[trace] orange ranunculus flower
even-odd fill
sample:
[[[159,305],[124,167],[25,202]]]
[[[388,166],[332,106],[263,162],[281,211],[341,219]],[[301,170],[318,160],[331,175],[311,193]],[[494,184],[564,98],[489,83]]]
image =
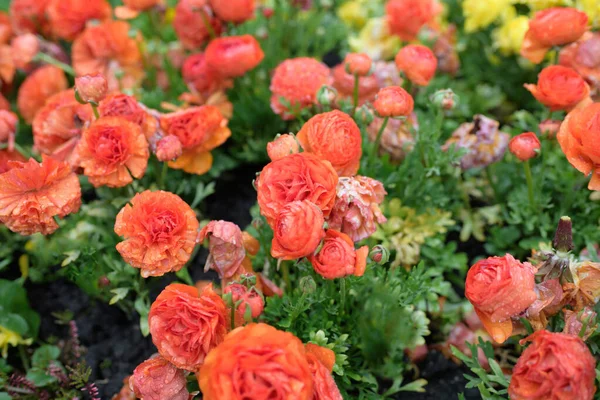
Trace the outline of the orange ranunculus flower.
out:
[[[553,333],[545,330],[541,330],[534,333],[521,342],[529,341],[533,342],[523,352],[514,368],[508,391],[511,400],[529,400],[566,399],[589,400],[593,399],[596,388],[594,384],[596,374],[595,370],[596,362],[585,343],[578,337],[561,333]]]
[[[312,400],[344,400],[334,380],[330,370],[313,354],[307,352],[306,357],[313,379],[313,395]]]
[[[149,328],[152,339],[161,356],[179,368],[194,372],[199,370],[208,354],[223,341],[228,331],[229,321],[226,305],[219,295],[214,292],[211,285],[207,286],[200,293],[195,287],[187,285],[174,283],[166,287],[155,300],[150,309],[148,320]]]
[[[509,143],[509,149],[511,153],[515,155],[518,159],[522,161],[526,161],[536,156],[541,148],[541,144],[535,133],[531,132],[527,132],[513,137]]]
[[[205,57],[208,67],[224,78],[230,78],[242,76],[248,71],[253,69],[264,59],[264,54],[258,42],[253,36],[247,34],[240,36],[229,36],[217,38],[210,41],[205,51]]]
[[[102,117],[91,124],[85,131],[77,147],[78,165],[83,168],[83,172],[94,186],[122,187],[132,182],[134,177],[139,179],[144,175],[149,157],[148,143],[139,126],[121,117]]]
[[[46,103],[39,111],[32,122],[34,146],[40,153],[50,155],[54,158],[62,161],[66,161],[73,165],[76,161],[74,155],[75,149],[81,138],[83,130],[92,119],[92,110],[90,105],[81,105],[75,98],[73,90],[65,90],[54,95],[48,99]]]
[[[180,0],[175,9],[175,14],[173,26],[177,35],[183,46],[189,49],[194,49],[199,48],[210,39],[210,31],[206,28],[205,20],[209,23],[217,36],[221,33],[222,27],[220,20],[212,15],[212,11],[208,5],[208,0]]]
[[[353,177],[344,177],[339,179],[335,204],[328,221],[330,228],[334,229],[346,234],[355,242],[365,239],[372,235],[377,229],[377,223],[381,224],[387,221],[380,209],[379,206],[384,200],[387,193],[382,183],[374,179],[363,176],[355,176]]]
[[[46,101],[53,95],[68,88],[68,83],[64,73],[60,68],[50,65],[45,65],[36,70],[24,80],[19,89],[17,100],[17,105],[19,112],[23,118],[28,124],[32,123],[36,113],[43,107]]]
[[[124,88],[135,88],[143,77],[144,73],[141,54],[137,43],[139,39],[130,37],[129,33],[131,28],[128,22],[122,21],[107,21],[97,25],[87,27],[83,33],[77,37],[72,46],[72,61],[74,70],[78,76],[100,73],[108,79],[108,88],[112,91]],[[118,70],[120,77],[116,78]]]
[[[306,357],[303,345],[299,339],[290,333],[278,330],[271,326],[261,323],[244,326],[233,331],[210,353],[197,375],[201,390],[205,400],[223,400],[264,399],[309,400],[313,399],[313,378]]]
[[[311,343],[305,344],[305,349],[306,353],[312,355],[322,364],[326,367],[329,372],[332,372],[336,361],[336,357],[334,352],[330,349]]]
[[[535,64],[539,64],[544,58],[548,50],[554,46],[559,46],[571,43],[576,41],[586,32],[588,23],[588,18],[585,13],[574,8],[566,7],[555,7],[543,10],[536,13],[529,23],[529,29],[526,34],[523,42],[520,54]]]
[[[250,289],[243,285],[238,283],[232,283],[224,287],[223,294],[231,294],[231,297],[233,304],[240,302],[235,311],[234,323],[236,327],[242,326],[246,323],[247,311],[250,318],[258,318],[262,313],[264,309],[264,300],[260,293],[254,287]]]
[[[472,304],[487,331],[497,343],[502,343],[511,336],[513,329],[511,318],[526,310],[537,298],[534,288],[535,284],[533,267],[528,262],[522,263],[513,258],[509,253],[502,257],[491,257],[479,261],[471,267],[467,274],[465,290],[465,295]]]
[[[407,45],[399,51],[395,58],[395,62],[399,70],[404,73],[409,80],[415,84],[421,86],[427,86],[435,74],[437,67],[438,61],[433,52],[428,47],[420,45]]]
[[[255,0],[209,0],[210,5],[217,17],[224,21],[236,23],[241,23],[253,17],[255,6]]]
[[[331,69],[333,80],[333,86],[338,92],[339,97],[347,99],[352,99],[353,95],[355,77],[346,71],[346,68],[341,64]],[[380,87],[379,83],[375,75],[361,76],[359,80],[358,97],[358,104],[361,105],[368,101],[373,100]]]
[[[297,153],[272,162],[265,166],[256,181],[257,196],[261,214],[266,218],[269,225],[273,227],[280,210],[287,204],[294,201],[308,200],[318,206],[322,211],[325,217],[328,217],[334,204],[338,179],[337,174],[329,162],[320,159],[315,155],[308,153]]]
[[[9,101],[0,93],[0,110],[12,111],[11,110],[11,106]]]
[[[583,77],[592,88],[592,92],[596,95],[600,94],[600,57],[597,56],[600,54],[600,32],[586,32],[578,41],[565,47],[560,51],[559,58],[559,64],[573,69]]]
[[[279,115],[284,119],[293,119],[295,110],[307,108],[316,103],[316,94],[323,85],[330,85],[332,82],[329,69],[326,65],[312,58],[302,57],[299,58],[289,59],[284,61],[276,67],[271,81],[270,88],[272,93],[271,100],[271,107],[275,113]],[[281,98],[288,102],[292,108],[291,110],[281,103]]]
[[[282,207],[273,227],[274,233],[272,242],[271,255],[275,258],[286,260],[292,260],[297,259],[311,255],[316,249],[325,235],[324,226],[324,219],[322,211],[316,205],[308,200],[291,202]]]
[[[564,110],[568,111],[574,108],[583,101],[589,99],[590,91],[589,87],[582,77],[574,70],[570,68],[558,65],[553,65],[543,69],[539,75],[537,85],[531,84],[525,84],[524,87],[531,92],[534,97],[545,106],[549,107],[551,111]]]
[[[360,159],[362,155],[362,137],[359,128],[352,118],[347,114],[338,110],[317,114],[306,122],[298,133],[297,138],[305,151],[316,155],[321,158],[330,162],[339,176],[351,176],[356,174],[360,165]]]
[[[413,112],[414,106],[414,101],[411,95],[402,88],[398,86],[391,86],[381,89],[377,94],[373,105],[379,117],[395,117],[408,116]]]
[[[282,134],[284,135],[279,135],[272,141],[267,144],[267,152],[269,157],[271,161],[275,161],[285,157],[291,154],[295,154],[299,152],[300,148],[298,142],[294,136],[290,134]]]
[[[391,0],[387,2],[385,10],[391,33],[398,35],[404,41],[410,41],[415,40],[420,30],[426,25],[435,25],[435,18],[442,12],[442,7],[437,0]]]
[[[212,156],[209,151],[224,143],[232,133],[227,126],[228,121],[223,116],[217,107],[208,105],[193,107],[180,111],[163,115],[160,119],[160,127],[166,135],[174,135],[179,138],[183,147],[183,155],[176,160],[168,163],[171,168],[182,169],[187,172],[198,174],[206,173],[212,165]]]
[[[108,90],[108,84],[105,76],[100,73],[92,73],[94,74],[85,75],[75,78],[75,88],[82,101],[87,102],[98,103],[105,97]]]
[[[13,168],[15,164],[10,162],[18,161],[16,162],[23,162],[23,163],[27,161],[23,155],[17,150],[12,150],[4,149],[0,151],[0,174],[2,174]]]
[[[198,236],[198,241],[201,242],[208,238],[209,240],[209,255],[205,267],[205,271],[212,269],[218,272],[221,279],[230,277],[234,275],[242,263],[246,254],[244,247],[243,235],[240,229],[236,224],[226,221],[211,221],[201,230]]]
[[[6,143],[8,144],[8,148],[11,152],[14,148],[15,137],[17,128],[18,119],[17,115],[12,112],[4,110],[0,110],[0,144]]]
[[[11,19],[6,12],[0,11],[0,45],[8,44],[13,36],[13,29],[11,25]],[[14,0],[13,3],[17,3]]]
[[[219,90],[223,85],[223,79],[219,74],[208,66],[205,55],[204,53],[199,53],[190,56],[186,59],[182,67],[182,75],[185,82],[202,95],[209,95]]]
[[[0,175],[0,222],[4,223],[11,231],[25,235],[29,235],[39,232],[45,235],[51,234],[59,227],[54,218],[55,216],[62,217],[78,211],[81,204],[81,190],[78,178],[69,165],[43,155],[41,164],[32,158],[27,162],[14,162],[9,164],[9,170]]]
[[[123,0],[124,5],[130,9],[133,10],[138,11],[142,11],[147,10],[156,6],[157,5],[161,4],[163,0]]]
[[[45,34],[49,33],[49,29],[48,18],[46,12],[50,0],[12,0],[10,3],[10,8],[9,10],[11,23],[16,34],[35,33]]]
[[[61,39],[72,41],[84,30],[88,21],[93,20],[100,20],[102,21],[110,19],[112,10],[110,3],[105,0],[49,0],[46,12],[49,19],[52,34]],[[107,44],[112,46],[112,43]]]
[[[161,356],[155,355],[137,366],[129,380],[129,387],[135,393],[135,397],[146,400],[188,400],[190,395],[187,389],[187,383],[185,371],[179,369]]]
[[[156,119],[146,111],[134,97],[121,93],[116,92],[109,95],[99,102],[98,111],[101,117],[121,117],[139,126],[148,140],[155,134],[158,129],[158,123]]]
[[[586,175],[592,174],[592,178],[588,186],[589,190],[600,190],[600,150],[597,145],[597,139],[600,134],[600,103],[593,103],[581,108],[577,108],[570,112],[561,125],[557,138],[560,145],[569,162],[578,170]]]
[[[117,216],[114,229],[116,234],[125,237],[124,241],[117,244],[116,248],[127,263],[136,268],[140,268],[142,277],[161,276],[166,273],[179,271],[188,261],[196,244],[196,238],[199,225],[194,212],[178,195],[163,191],[152,192],[147,190],[134,196],[127,205],[123,207]]]
[[[345,68],[349,74],[359,76],[365,76],[369,74],[371,70],[372,65],[372,61],[368,54],[362,53],[350,53],[345,56],[344,63]]]
[[[322,246],[319,252],[310,256],[309,259],[315,271],[324,278],[329,279],[342,278],[350,275],[361,276],[365,273],[367,255],[369,251],[367,245],[355,250],[354,243],[348,235],[332,229],[328,229]]]

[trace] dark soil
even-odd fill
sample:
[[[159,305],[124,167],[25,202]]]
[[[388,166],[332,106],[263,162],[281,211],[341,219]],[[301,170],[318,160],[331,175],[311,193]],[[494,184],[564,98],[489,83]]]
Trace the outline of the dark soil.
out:
[[[91,299],[75,285],[65,280],[59,280],[48,284],[28,286],[28,293],[31,305],[43,317],[39,337],[46,339],[52,336],[60,338],[68,335],[67,327],[54,324],[56,319],[51,313],[68,310],[73,313],[73,318],[78,327],[81,344],[87,348],[85,358],[92,371],[91,379],[97,384],[102,399],[109,399],[122,388],[124,378],[132,373],[135,367],[156,352],[150,337],[143,337],[138,326],[139,319],[137,315],[128,315],[119,308]],[[256,195],[251,183],[260,166],[247,166],[223,174],[218,180],[215,194],[206,199],[204,217],[210,219],[222,219],[232,221],[243,227],[251,222],[249,208],[255,203]],[[439,353],[432,350],[419,366],[420,376],[428,380],[426,393],[403,393],[398,395],[396,399],[419,400],[456,400],[458,393],[464,392],[467,399],[479,399],[478,391],[465,391],[464,368],[459,367]],[[190,266],[190,273],[194,279],[215,279],[216,275],[203,273],[203,267],[206,257],[206,251],[202,249]],[[173,278],[165,278],[157,287],[160,289],[168,284]],[[155,290],[150,297],[155,297],[160,290]]]

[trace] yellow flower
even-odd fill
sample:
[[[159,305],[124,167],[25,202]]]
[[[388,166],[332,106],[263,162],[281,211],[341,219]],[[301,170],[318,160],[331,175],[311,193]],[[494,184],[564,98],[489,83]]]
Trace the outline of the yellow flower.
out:
[[[525,16],[515,16],[517,17],[505,21],[502,25],[493,32],[493,36],[495,43],[495,47],[499,49],[505,55],[518,54],[520,51],[524,37],[529,27],[529,19]]]
[[[587,14],[590,20],[591,25],[596,27],[600,25],[600,2],[597,0],[577,0],[576,6]]]
[[[520,1],[520,3],[528,5],[533,11],[537,11],[545,9],[552,7],[561,6],[571,6],[573,2],[572,0],[527,0],[523,1]]]
[[[339,18],[349,26],[354,29],[359,29],[363,27],[367,22],[367,18],[368,14],[363,9],[363,1],[358,0],[355,0],[344,3],[340,8],[339,6],[338,13]]]
[[[357,52],[365,52],[374,60],[383,60],[390,59],[395,56],[400,47],[401,42],[399,38],[390,34],[388,26],[384,18],[373,18],[368,20],[366,24],[357,36],[350,37],[349,44],[352,51]]]
[[[465,32],[473,32],[479,30],[488,26],[502,16],[503,13],[507,11],[513,1],[514,0],[490,0],[486,1],[478,0],[463,0],[462,6],[465,19]]]
[[[33,339],[25,339],[19,334],[0,325],[0,348],[2,357],[6,358],[8,354],[8,345],[15,347],[22,344],[27,345],[31,345]]]

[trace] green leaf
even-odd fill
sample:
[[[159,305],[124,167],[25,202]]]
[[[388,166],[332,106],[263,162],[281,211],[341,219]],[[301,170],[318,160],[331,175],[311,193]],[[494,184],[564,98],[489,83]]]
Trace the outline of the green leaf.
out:
[[[12,400],[12,398],[8,393],[4,392],[0,392],[0,400]]]
[[[51,361],[57,360],[60,354],[60,350],[57,346],[49,345],[43,345],[34,352],[32,359],[32,366],[45,370],[49,365]]]
[[[29,380],[37,387],[43,387],[56,381],[56,378],[47,374],[44,370],[37,368],[32,368],[27,372],[26,377]]]
[[[9,330],[13,331],[21,336],[25,336],[29,330],[29,326],[26,320],[21,316],[17,314],[11,313],[4,313],[4,315],[0,315],[0,325]]]
[[[508,387],[509,383],[496,360],[492,359],[488,359],[489,364],[492,370],[495,374],[497,379],[497,383],[498,383],[506,387]]]
[[[129,292],[129,288],[117,288],[111,290],[111,293],[114,293],[114,296],[110,299],[109,304],[112,305],[125,298]]]

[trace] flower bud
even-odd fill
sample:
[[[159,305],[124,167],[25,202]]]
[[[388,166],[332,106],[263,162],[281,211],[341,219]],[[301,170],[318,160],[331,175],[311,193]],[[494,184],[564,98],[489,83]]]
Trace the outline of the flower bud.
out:
[[[104,288],[108,287],[111,283],[111,282],[107,276],[101,276],[98,280],[98,285],[100,288]]]
[[[300,149],[297,141],[292,134],[284,134],[282,135],[277,135],[276,139],[267,144],[267,152],[271,160],[274,161],[278,160],[292,154],[298,153]]]
[[[552,244],[555,249],[564,252],[568,252],[573,250],[572,225],[572,220],[567,216],[563,216],[559,221]]]
[[[374,119],[374,115],[371,109],[365,104],[361,105],[356,111],[355,117],[357,121],[361,122],[362,124],[366,126],[370,125],[373,121]]]
[[[548,119],[543,121],[539,124],[539,130],[542,135],[547,137],[550,138],[555,138],[559,130],[561,125],[561,121]]]
[[[40,43],[38,38],[34,34],[28,33],[23,35],[17,36],[11,41],[11,51],[15,67],[21,69],[25,69],[34,59],[37,54],[40,50]]]
[[[369,255],[372,261],[373,261],[381,265],[383,265],[387,263],[389,259],[390,254],[388,249],[382,245],[378,245],[373,247]]]
[[[157,143],[156,154],[158,160],[162,162],[174,160],[181,156],[182,152],[182,145],[180,140],[177,136],[173,135],[169,135],[164,137]]]
[[[245,320],[244,315],[249,307],[251,318],[256,318],[261,315],[264,308],[264,301],[261,295],[253,288],[249,289],[243,285],[236,282],[225,287],[224,292],[227,295],[231,295],[232,304],[238,304],[236,311],[238,314],[241,320]]]
[[[308,294],[309,294],[313,293],[316,289],[316,283],[312,277],[310,276],[305,276],[299,280],[299,287],[303,293]]]
[[[80,76],[75,79],[75,88],[77,93],[82,100],[87,103],[99,103],[106,95],[108,88],[106,77],[99,73],[94,73],[96,74]]]
[[[372,64],[372,60],[367,54],[363,53],[351,53],[346,56],[344,62],[345,68],[347,73],[357,76],[366,76],[370,74]]]
[[[317,92],[317,100],[318,104],[325,106],[329,106],[334,102],[337,95],[337,90],[332,87],[327,85],[323,85]]]
[[[539,151],[541,147],[541,143],[535,134],[531,132],[527,132],[516,136],[510,140],[509,144],[509,148],[510,152],[514,154],[518,159],[522,161],[526,161],[536,156]]]
[[[432,103],[441,108],[445,110],[451,110],[455,108],[458,100],[458,98],[454,92],[450,89],[445,89],[443,90],[438,90],[432,95],[430,99]]]
[[[379,91],[373,104],[376,111],[380,117],[396,117],[407,116],[411,114],[414,108],[414,101],[411,95],[402,88],[398,86],[391,86],[382,89]]]

